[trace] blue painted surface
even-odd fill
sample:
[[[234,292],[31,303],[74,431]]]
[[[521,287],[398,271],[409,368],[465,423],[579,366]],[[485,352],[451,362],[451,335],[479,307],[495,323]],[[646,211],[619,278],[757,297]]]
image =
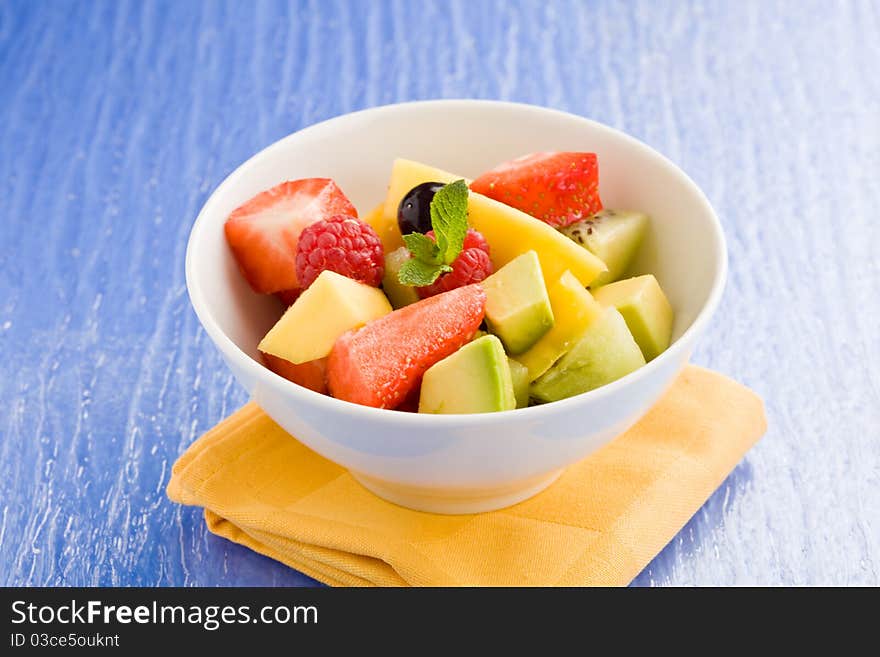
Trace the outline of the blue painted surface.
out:
[[[498,98],[547,105],[585,115],[629,132],[666,154],[690,173],[717,207],[728,234],[732,272],[723,305],[693,360],[742,380],[765,397],[771,426],[767,435],[670,545],[637,577],[635,584],[880,584],[880,257],[880,6],[875,2],[622,3],[618,2],[239,2],[45,2],[9,0],[0,4],[0,432],[0,584],[291,585],[312,583],[307,577],[206,533],[199,511],[172,505],[163,495],[172,462],[195,437],[246,401],[189,309],[182,260],[189,228],[201,204],[227,173],[257,150],[296,129],[341,113],[389,102],[440,97]]]

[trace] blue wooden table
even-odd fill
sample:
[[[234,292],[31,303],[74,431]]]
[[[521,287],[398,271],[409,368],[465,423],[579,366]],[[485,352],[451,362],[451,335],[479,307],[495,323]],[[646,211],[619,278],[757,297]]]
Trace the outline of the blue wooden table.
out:
[[[0,583],[10,585],[290,585],[313,583],[303,575],[207,533],[198,510],[172,505],[163,494],[172,462],[198,435],[246,401],[191,311],[184,284],[184,250],[191,223],[212,189],[239,163],[274,140],[311,123],[360,108],[405,100],[448,97],[498,98],[547,105],[587,116],[627,131],[666,154],[690,173],[716,206],[729,238],[731,270],[722,306],[693,360],[738,378],[765,397],[770,424],[767,435],[683,530],[637,579],[635,584],[880,584],[880,75],[880,5],[876,2],[488,2],[120,2],[0,1],[0,557]]]

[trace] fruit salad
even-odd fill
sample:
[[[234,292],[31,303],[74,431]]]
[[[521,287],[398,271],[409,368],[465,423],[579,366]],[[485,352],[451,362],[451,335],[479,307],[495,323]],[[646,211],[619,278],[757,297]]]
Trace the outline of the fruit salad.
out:
[[[275,295],[286,310],[257,346],[265,365],[276,374],[311,390],[357,404],[409,412],[451,414],[494,412],[553,402],[592,390],[625,376],[663,352],[670,344],[674,310],[652,274],[628,275],[651,222],[646,214],[633,210],[604,208],[599,195],[599,160],[594,152],[533,153],[504,163],[470,181],[428,165],[399,158],[394,163],[385,201],[363,218],[333,179],[316,178],[285,182],[258,195],[231,213],[225,224],[225,237],[241,272],[256,293]]]

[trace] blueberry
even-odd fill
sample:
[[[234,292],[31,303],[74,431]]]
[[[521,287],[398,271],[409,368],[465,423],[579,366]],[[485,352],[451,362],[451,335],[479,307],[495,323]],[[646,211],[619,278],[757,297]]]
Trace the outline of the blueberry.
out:
[[[445,185],[439,182],[425,182],[413,188],[403,197],[398,208],[398,222],[401,233],[406,234],[416,232],[425,234],[432,229],[430,213],[430,205],[436,192]]]

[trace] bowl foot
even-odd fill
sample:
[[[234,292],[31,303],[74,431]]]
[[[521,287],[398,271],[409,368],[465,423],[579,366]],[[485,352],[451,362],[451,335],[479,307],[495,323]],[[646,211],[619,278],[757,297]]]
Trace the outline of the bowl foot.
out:
[[[563,471],[561,468],[548,474],[518,482],[513,485],[489,489],[443,489],[414,487],[376,479],[360,473],[351,472],[352,476],[369,491],[388,501],[414,510],[442,514],[467,514],[491,511],[507,507],[527,499],[539,493],[554,483]]]

